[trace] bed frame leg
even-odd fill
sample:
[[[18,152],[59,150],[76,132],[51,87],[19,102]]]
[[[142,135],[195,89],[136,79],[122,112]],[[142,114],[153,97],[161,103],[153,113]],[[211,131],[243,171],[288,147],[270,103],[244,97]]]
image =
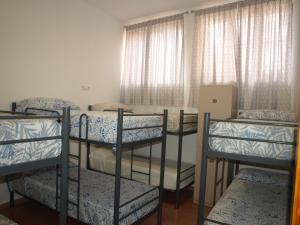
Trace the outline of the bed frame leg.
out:
[[[123,109],[118,109],[118,114],[117,133],[116,152],[116,158],[115,173],[115,177],[114,198],[114,210],[113,225],[119,225],[120,219],[120,213],[119,215],[120,209],[120,197],[121,177],[121,169],[122,161],[121,163],[122,157],[122,145],[123,137],[122,139],[123,127]]]
[[[70,120],[70,109],[69,107],[67,108],[63,108],[63,117],[62,132],[63,136],[62,141],[62,151],[60,161],[59,163],[61,167],[61,176],[60,181],[61,179],[60,188],[60,197],[61,195],[60,202],[59,224],[60,225],[68,225],[68,192],[69,188],[68,184],[68,179],[69,169],[68,164],[69,144],[69,140],[70,126],[69,128]]]
[[[159,195],[158,216],[157,214],[157,225],[161,225],[162,223],[162,218],[163,210],[162,206],[163,202],[163,196],[164,180],[165,164],[166,146],[167,127],[168,114],[168,110],[164,110],[163,123],[163,135],[161,153],[160,176]]]
[[[236,161],[235,164],[235,174],[236,176],[239,172],[239,165],[240,165],[239,161]]]
[[[203,225],[205,220],[205,201],[206,187],[207,167],[207,160],[208,160],[207,156],[207,152],[209,149],[208,141],[209,137],[209,132],[210,114],[205,112],[204,125],[203,139],[202,156],[201,174],[200,181],[200,190],[199,194],[198,211],[198,219],[197,224],[199,225]]]
[[[11,106],[11,110],[12,112],[16,112],[17,105],[16,102],[12,102]]]
[[[14,195],[14,191],[10,191],[10,207],[14,207],[15,206],[14,202],[15,204],[14,199],[15,201]]]
[[[178,149],[177,166],[177,170],[176,187],[176,197],[175,208],[178,209],[180,205],[180,195],[181,173],[182,155],[182,150],[183,132],[184,114],[184,110],[180,110],[180,117],[179,126],[180,124],[179,130],[178,145]]]
[[[88,143],[86,144],[87,150],[87,154],[86,163],[86,167],[89,171],[91,169],[90,164],[90,157],[89,159],[90,155],[90,143]]]

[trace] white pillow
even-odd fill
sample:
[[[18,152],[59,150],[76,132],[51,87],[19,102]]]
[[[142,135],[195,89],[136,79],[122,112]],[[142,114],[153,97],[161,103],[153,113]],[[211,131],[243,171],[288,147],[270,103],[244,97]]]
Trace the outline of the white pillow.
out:
[[[62,110],[63,107],[69,107],[73,110],[78,110],[81,108],[80,107],[72,102],[57,98],[37,97],[33,97],[35,98],[28,98],[20,101],[16,103],[16,110],[20,112],[24,112],[26,109],[27,108],[35,108],[53,110]]]
[[[263,120],[281,121],[284,122],[297,122],[297,115],[294,113],[284,111],[268,110],[246,110],[242,112],[241,113],[238,117],[239,118],[244,119]]]

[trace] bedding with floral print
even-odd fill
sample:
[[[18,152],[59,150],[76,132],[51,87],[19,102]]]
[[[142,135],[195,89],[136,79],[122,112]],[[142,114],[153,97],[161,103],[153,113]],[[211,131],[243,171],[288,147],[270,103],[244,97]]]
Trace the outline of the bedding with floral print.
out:
[[[65,107],[69,107],[73,110],[80,110],[80,107],[75,104],[72,102],[57,98],[39,97],[36,97],[32,98],[28,98],[20,101],[16,103],[17,107],[16,110],[19,112],[23,112],[27,109],[25,108],[35,108],[53,110],[61,110]]]

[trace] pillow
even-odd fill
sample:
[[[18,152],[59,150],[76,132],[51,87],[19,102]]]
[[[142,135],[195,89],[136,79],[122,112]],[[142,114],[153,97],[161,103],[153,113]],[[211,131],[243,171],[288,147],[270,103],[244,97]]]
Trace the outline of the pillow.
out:
[[[268,110],[248,110],[241,112],[241,113],[238,117],[238,118],[245,119],[264,120],[280,121],[287,122],[297,122],[297,115],[294,113],[284,111]]]
[[[121,108],[125,111],[128,112],[132,112],[132,109],[127,105],[116,103],[112,103],[106,102],[104,103],[99,103],[92,105],[92,111],[115,111],[119,109],[117,108]]]
[[[21,101],[17,102],[16,110],[20,112],[24,112],[26,109],[27,108],[35,108],[53,110],[62,110],[63,107],[69,107],[73,110],[80,110],[80,107],[69,101],[67,101],[57,98],[36,97],[35,97],[33,98],[28,98]]]

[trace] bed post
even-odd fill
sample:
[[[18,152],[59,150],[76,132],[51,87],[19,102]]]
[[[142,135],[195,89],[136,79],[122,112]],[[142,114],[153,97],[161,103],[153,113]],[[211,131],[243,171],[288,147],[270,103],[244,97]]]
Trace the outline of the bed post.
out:
[[[176,209],[179,208],[180,200],[180,195],[181,173],[182,149],[183,132],[184,114],[184,110],[180,110],[180,115],[179,128],[178,145],[178,149],[177,166],[177,170],[176,187],[176,200],[175,207]]]
[[[68,163],[69,145],[69,141],[70,121],[70,109],[69,107],[67,108],[63,108],[63,113],[62,136],[62,149],[60,162],[61,168],[61,188],[60,186],[61,194],[60,211],[59,220],[59,224],[62,225],[67,225],[68,223],[67,219],[68,213]]]
[[[87,151],[86,166],[87,169],[90,169],[90,161],[89,157],[90,153],[90,143],[87,143],[86,145]],[[88,111],[92,111],[92,105],[88,105]]]
[[[206,187],[207,167],[207,152],[209,149],[209,142],[208,144],[209,136],[209,129],[210,117],[210,113],[205,113],[204,120],[204,127],[203,138],[202,155],[202,159],[200,183],[200,189],[198,207],[198,219],[197,224],[199,225],[203,225],[205,220],[205,213],[204,215],[205,207],[205,201]]]
[[[120,109],[119,107],[118,112],[117,131],[116,151],[116,158],[115,177],[115,181],[114,200],[114,214],[113,223],[114,225],[118,225],[119,223],[119,219],[120,199],[120,189],[121,181],[120,183],[121,175],[121,169],[122,149],[122,142],[123,122],[123,109]]]
[[[168,115],[168,110],[164,110],[163,119],[163,126],[162,137],[163,137],[162,142],[161,155],[160,172],[160,176],[159,195],[159,207],[158,211],[157,224],[160,225],[162,224],[162,209],[163,197],[164,179],[165,164],[166,146],[167,127]]]
[[[87,151],[86,166],[86,167],[88,170],[92,169],[90,167],[90,161],[89,157],[90,153],[90,143],[87,143],[86,145]]]
[[[14,207],[14,192],[12,189],[10,192],[10,207]]]
[[[12,102],[11,106],[11,110],[12,112],[16,112],[17,105],[16,102]]]
[[[9,204],[10,202],[10,207],[14,207],[14,198],[15,194],[14,196],[14,191],[10,186],[9,176],[5,176],[5,180],[7,185],[7,188],[10,194],[10,200]]]
[[[239,171],[239,165],[240,165],[239,161],[235,161],[235,175],[237,175]]]

